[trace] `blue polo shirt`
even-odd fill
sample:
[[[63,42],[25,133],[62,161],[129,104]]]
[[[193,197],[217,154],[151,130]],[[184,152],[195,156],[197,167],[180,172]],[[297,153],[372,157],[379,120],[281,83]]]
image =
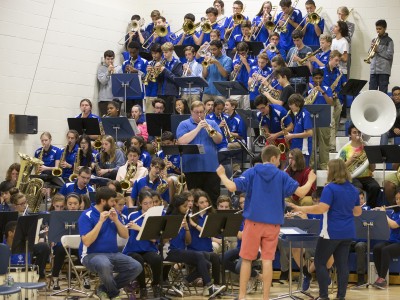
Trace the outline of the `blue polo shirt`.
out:
[[[266,77],[270,74],[272,73],[272,69],[270,67],[266,66],[261,71],[257,65],[252,67],[250,72],[249,77],[252,77],[254,73],[259,73],[261,76]],[[257,82],[255,88],[253,92],[250,92],[250,101],[254,101],[255,99],[259,94],[259,88],[261,83],[259,82]]]
[[[216,81],[227,81],[228,77],[223,77],[218,70],[217,66],[215,64],[211,64],[207,67],[208,71],[208,76],[204,79],[206,79],[209,85],[209,86],[204,89],[204,93],[206,94],[217,95],[221,96],[222,95],[216,88],[213,83]],[[232,61],[232,59],[226,55],[222,54],[222,55],[217,58],[216,58],[226,71],[227,71],[228,75],[232,72],[233,68]]]
[[[151,241],[143,240],[136,240],[139,231],[133,230],[134,229],[129,229],[129,238],[122,252],[123,254],[127,254],[128,255],[133,252],[137,253],[148,252],[157,252],[158,250],[155,243]],[[144,213],[140,210],[141,211],[132,212],[128,217],[127,223],[134,220],[138,217]],[[141,218],[135,222],[137,225],[142,226],[144,219],[145,218]]]
[[[83,259],[87,254],[98,253],[117,253],[118,251],[117,236],[118,232],[115,223],[108,217],[104,222],[96,239],[89,247],[84,246],[81,240],[79,248],[79,256]],[[83,212],[80,217],[78,221],[79,229],[79,233],[81,237],[89,233],[95,227],[98,222],[100,217],[100,213],[95,206],[91,206],[91,207]],[[118,216],[119,220],[122,222],[121,216]]]
[[[186,35],[186,33],[183,41],[182,46],[186,46],[190,45],[194,46],[195,44],[193,37],[194,36]],[[174,45],[178,45],[181,39],[183,34],[180,34],[173,42]],[[181,60],[182,62],[182,59]]]
[[[213,252],[212,243],[212,242],[211,238],[203,238],[198,235],[200,235],[200,231],[199,231],[195,228],[192,226],[190,226],[191,240],[191,242],[187,247],[188,250],[201,251],[209,252]],[[207,216],[207,213],[202,216],[198,215],[197,224],[202,227],[204,224],[205,220]]]
[[[167,160],[171,162],[174,166],[180,170],[180,155],[165,155],[162,149],[156,153],[156,156],[164,160],[166,156],[167,158]],[[173,174],[177,173],[171,168],[168,168],[170,169],[167,169],[167,173],[169,174]]]
[[[327,104],[327,103],[324,97],[321,92],[318,92],[318,94],[313,104]],[[327,96],[332,97],[332,91],[329,86],[323,85],[320,87],[326,92]],[[312,90],[313,89],[309,89],[308,94],[310,94]]]
[[[295,116],[293,133],[301,133],[305,132],[305,131],[313,128],[313,125],[311,116],[307,109],[303,107]],[[311,155],[312,149],[312,136],[305,138],[295,138],[291,140],[291,144],[290,149],[294,149],[297,148],[301,150],[303,154],[307,155]]]
[[[226,121],[229,128],[230,132],[234,133],[238,133],[241,138],[245,141],[247,141],[247,130],[245,122],[243,121],[241,117],[238,113],[234,112],[231,116],[227,116]]]
[[[225,31],[225,27],[220,25],[217,23],[215,23],[212,27],[213,30],[219,30],[220,34],[221,41],[222,40],[224,40]],[[210,33],[204,33],[202,43],[200,44],[204,44],[206,42],[210,42]],[[197,37],[199,37],[201,36],[202,30],[201,30],[197,33]]]
[[[42,161],[44,162],[44,166],[51,167],[55,167],[55,162],[56,160],[60,160],[61,156],[61,149],[52,145],[51,145],[48,151],[44,151],[43,154]],[[39,156],[43,148],[44,147],[40,147],[40,148],[36,150],[34,156],[37,158],[39,158]]]
[[[100,122],[100,117],[92,113],[90,113],[87,118],[95,118],[99,119]],[[74,118],[82,118],[82,113],[78,115]]]
[[[321,61],[324,65],[328,64],[329,60],[329,55],[330,57],[331,50],[329,50],[325,52],[320,52],[315,55],[316,58]],[[315,62],[310,63],[312,64],[313,69],[322,69],[325,67],[321,67]]]
[[[303,40],[303,43],[308,46],[318,46],[318,48],[320,44],[319,42],[319,38],[316,33],[314,25],[310,23],[309,22],[306,26],[305,32]],[[322,17],[321,19],[317,26],[321,29],[321,35],[324,31],[324,20]],[[303,25],[304,27],[304,22]]]
[[[184,228],[182,227],[179,231],[178,235],[170,240],[169,245],[169,250],[184,250],[186,249],[185,236],[186,233]]]
[[[234,28],[230,35],[229,41],[228,39],[227,42],[228,49],[232,49],[235,48],[235,42],[234,37],[237,35],[241,34],[241,28],[240,24]],[[232,16],[229,17],[225,19],[224,28],[226,28],[226,30],[233,27],[234,21],[232,20]],[[245,16],[244,20],[248,20],[248,18],[249,17]],[[225,36],[221,35],[222,38]]]
[[[269,38],[269,34],[267,28],[266,30],[265,24],[261,24],[261,23],[263,22],[262,19],[262,15],[260,16],[256,16],[254,17],[252,22],[253,26],[257,26],[261,25],[261,28],[259,32],[257,27],[257,32],[254,34],[258,34],[256,40],[256,41],[260,42],[264,42]]]
[[[393,229],[391,227],[390,231],[390,235],[389,240],[391,242],[397,243],[400,243],[400,226],[399,228]],[[396,212],[394,211],[390,214],[389,218],[396,222],[399,226],[400,224],[400,212]]]
[[[278,44],[277,48],[279,52],[273,52],[269,50],[262,49],[260,52],[261,53],[265,52],[267,55],[270,61],[272,61],[273,57],[274,57],[279,54],[280,54],[282,58],[286,61],[286,53],[285,49],[284,49]],[[264,47],[267,47],[268,44],[264,44]]]
[[[281,119],[285,116],[287,115],[287,110],[283,107],[279,105],[273,104],[269,104],[269,111],[270,109],[269,115],[266,115],[262,116],[260,112],[257,112],[257,117],[259,122],[260,122],[262,117],[262,121],[261,125],[263,126],[267,126],[269,128],[269,132],[272,133],[276,133],[281,131]],[[284,124],[286,127],[290,125],[292,121],[290,117],[284,119]],[[278,138],[283,138],[283,135]]]
[[[330,68],[328,64],[327,63],[323,69],[324,70],[323,85],[329,86],[330,87],[335,81],[340,74],[339,68],[335,67],[332,71]],[[340,91],[342,87],[342,86],[346,81],[346,76],[342,76],[339,82],[334,91],[338,94]]]
[[[88,185],[85,188],[81,189],[78,186],[76,181],[73,182],[65,183],[60,190],[59,193],[65,196],[73,192],[81,195],[88,194],[90,193],[88,192],[94,192],[95,190],[92,186]]]
[[[140,161],[142,161],[144,167],[149,168],[151,164],[151,157],[150,153],[145,150],[143,150],[140,155],[139,158]]]
[[[75,145],[72,151],[71,152],[67,152],[66,157],[66,159],[65,157],[67,163],[72,165],[73,166],[75,161],[75,159],[77,152],[78,148],[78,144],[75,144]],[[67,178],[71,175],[73,171],[73,167],[72,168],[63,168],[62,176],[63,178]],[[66,149],[64,147],[61,151],[61,156]]]
[[[298,187],[298,182],[291,178],[287,173],[280,170],[274,165],[269,163],[265,164],[259,164],[254,167],[247,170],[239,177],[234,179],[237,190],[246,193],[243,215],[244,218],[252,221],[270,224],[277,224],[282,225],[284,222],[284,215],[285,203],[284,198],[291,196],[295,192]]]
[[[203,154],[188,154],[183,156],[183,172],[215,172],[215,171],[219,164],[218,159],[217,146],[204,128],[203,128],[189,144],[196,144],[203,145],[205,153]],[[197,127],[197,122],[196,124],[191,116],[189,119],[182,121],[179,125],[177,129],[176,135],[178,139],[187,133],[193,130]],[[208,123],[214,129],[218,132],[221,133],[219,126],[213,121],[209,120]]]
[[[99,153],[98,151],[94,150],[92,150],[92,152],[89,157],[81,155],[80,167],[81,166],[89,166],[90,163],[94,163],[96,161],[96,157],[98,157]]]
[[[227,141],[225,134],[223,130],[221,130],[221,133],[223,138],[221,143],[217,145],[217,148],[219,152],[222,149],[227,149],[228,142]],[[206,118],[208,120],[212,120],[219,126],[222,121],[218,116],[217,117],[213,111],[212,113],[207,115]],[[223,113],[222,116],[225,118],[227,118],[227,115]]]
[[[131,198],[134,200],[138,199],[138,195],[142,188],[146,186],[151,188],[152,190],[156,190],[157,188],[160,184],[161,183],[159,178],[157,178],[154,182],[150,182],[149,175],[148,175],[144,177],[136,180],[133,186],[131,193]],[[166,190],[161,196],[162,199],[169,203],[170,199],[169,194],[169,189],[167,188]],[[162,180],[163,185],[167,181]]]
[[[243,64],[239,71],[237,78],[236,76],[236,81],[241,82],[247,89],[248,87],[248,85],[249,73],[244,65]],[[257,66],[257,62],[256,60],[247,58],[247,62],[249,63],[250,67],[250,69]],[[233,67],[240,64],[241,62],[240,58],[238,56],[233,62]]]
[[[295,29],[288,21],[287,26],[287,31],[284,33],[280,33],[280,44],[285,51],[289,51],[290,48],[294,46],[294,44],[292,38],[292,33]],[[300,10],[296,9],[294,9],[291,19],[292,20],[298,24],[302,21],[302,14]],[[284,12],[281,12],[276,16],[275,23],[276,25],[281,18],[283,13]]]
[[[332,182],[325,186],[322,192],[320,202],[329,205],[329,210],[324,215],[324,220],[320,236],[326,239],[355,239],[355,229],[353,211],[354,207],[360,205],[358,191],[348,180],[344,184],[337,184]]]

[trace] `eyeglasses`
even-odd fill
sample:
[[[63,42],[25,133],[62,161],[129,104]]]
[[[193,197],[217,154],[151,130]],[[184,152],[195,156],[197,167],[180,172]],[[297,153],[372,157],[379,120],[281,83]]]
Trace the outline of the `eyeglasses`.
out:
[[[21,202],[23,203],[14,204],[17,206],[24,206],[28,203],[26,202]]]

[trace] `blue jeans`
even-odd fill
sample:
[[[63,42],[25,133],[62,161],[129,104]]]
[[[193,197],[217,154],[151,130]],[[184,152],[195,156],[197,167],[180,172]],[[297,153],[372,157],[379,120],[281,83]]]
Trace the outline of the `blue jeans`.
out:
[[[399,136],[395,134],[392,130],[389,131],[381,135],[380,144],[381,145],[388,145],[388,141],[390,137],[391,138],[399,137]]]
[[[328,298],[328,294],[329,274],[326,264],[330,256],[333,254],[334,259],[337,271],[338,285],[337,298],[345,298],[349,272],[348,265],[348,259],[351,241],[350,239],[340,240],[336,240],[324,239],[320,237],[318,240],[315,252],[315,262],[316,274],[319,286],[319,296],[322,298]]]
[[[235,274],[240,274],[240,272],[242,260],[239,255],[240,249],[236,248],[228,250],[224,255],[224,259],[223,262],[225,269],[230,271]],[[251,277],[253,277],[253,278],[257,276],[257,273],[253,267],[251,270]]]
[[[115,297],[119,295],[119,290],[127,285],[137,277],[142,271],[142,267],[139,262],[128,256],[121,253],[94,253],[86,255],[81,262],[87,269],[98,274],[102,283],[102,285],[98,288],[102,290],[111,298]],[[117,273],[118,274],[114,277],[113,273]]]
[[[369,89],[370,90],[378,90],[387,94],[389,82],[389,79],[390,75],[388,74],[370,74]]]

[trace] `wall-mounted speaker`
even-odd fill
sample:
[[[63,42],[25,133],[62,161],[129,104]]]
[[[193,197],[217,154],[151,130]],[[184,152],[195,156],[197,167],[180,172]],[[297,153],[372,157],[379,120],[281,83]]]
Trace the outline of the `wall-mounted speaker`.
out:
[[[9,117],[9,133],[12,134],[37,134],[38,130],[38,117],[36,116],[20,115],[10,114]]]

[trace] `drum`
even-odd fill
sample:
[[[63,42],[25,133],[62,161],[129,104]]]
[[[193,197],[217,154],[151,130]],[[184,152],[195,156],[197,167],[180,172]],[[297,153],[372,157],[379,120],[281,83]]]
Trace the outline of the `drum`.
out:
[[[10,276],[14,282],[38,282],[39,277],[38,272],[38,267],[35,265],[28,265],[28,270],[27,274],[29,279],[26,281],[25,265],[12,265],[9,270],[9,274],[3,275],[0,276],[0,284],[6,283],[7,277]],[[26,290],[22,289],[22,296],[31,299],[38,299],[38,294],[37,290]],[[19,300],[19,294],[10,295],[8,299],[15,300]],[[26,296],[24,295],[26,291]]]

